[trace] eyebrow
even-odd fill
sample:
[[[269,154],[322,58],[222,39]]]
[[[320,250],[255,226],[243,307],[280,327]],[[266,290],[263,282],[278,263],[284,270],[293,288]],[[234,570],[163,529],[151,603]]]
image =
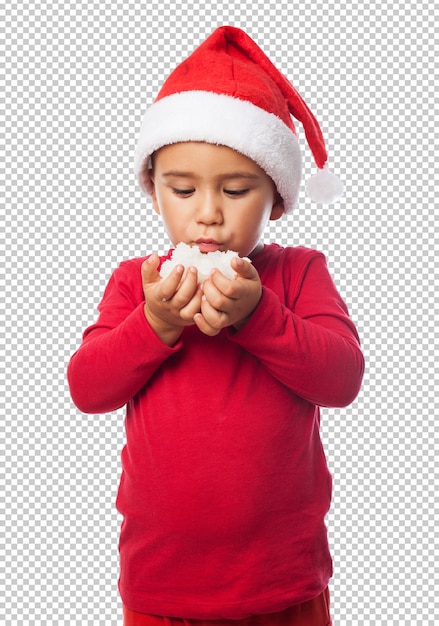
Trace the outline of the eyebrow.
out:
[[[227,172],[218,176],[218,178],[222,178],[227,180],[236,179],[259,179],[259,175],[250,172],[240,171],[234,172]],[[173,170],[162,173],[162,177],[169,177],[192,178],[196,178],[197,174],[187,171]]]

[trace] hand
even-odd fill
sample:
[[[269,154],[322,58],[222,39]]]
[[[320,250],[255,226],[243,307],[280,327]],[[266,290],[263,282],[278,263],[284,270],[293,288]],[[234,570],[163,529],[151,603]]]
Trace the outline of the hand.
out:
[[[199,329],[204,333],[211,336],[218,334],[224,327],[233,326],[237,331],[244,325],[259,303],[262,293],[262,288],[258,273],[252,264],[240,258],[232,259],[232,268],[237,272],[237,276],[233,279],[226,278],[219,270],[214,270],[209,278],[205,280],[202,286],[203,294],[201,301],[201,311],[195,314],[194,320]]]
[[[182,265],[177,266],[166,279],[162,280],[157,270],[159,262],[158,255],[151,255],[142,265],[141,269],[143,290],[145,298],[144,312],[147,319],[158,336],[168,345],[172,345],[177,341],[185,326],[194,325],[194,317],[201,309],[202,292],[198,284],[198,277],[196,268],[189,268],[186,277],[182,279],[184,269]]]

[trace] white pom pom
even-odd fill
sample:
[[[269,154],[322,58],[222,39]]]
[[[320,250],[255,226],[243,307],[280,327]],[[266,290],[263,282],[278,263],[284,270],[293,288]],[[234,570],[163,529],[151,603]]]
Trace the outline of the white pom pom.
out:
[[[307,193],[311,200],[317,203],[326,204],[331,204],[337,201],[343,194],[343,184],[326,166],[320,170],[307,181],[306,187]]]

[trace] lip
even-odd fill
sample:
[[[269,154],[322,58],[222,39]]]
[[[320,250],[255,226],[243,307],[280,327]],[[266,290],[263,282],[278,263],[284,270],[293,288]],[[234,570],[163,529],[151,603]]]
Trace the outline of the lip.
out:
[[[211,239],[199,239],[195,241],[196,244],[199,248],[201,252],[205,253],[217,251],[221,249],[222,244],[219,242],[215,240]]]

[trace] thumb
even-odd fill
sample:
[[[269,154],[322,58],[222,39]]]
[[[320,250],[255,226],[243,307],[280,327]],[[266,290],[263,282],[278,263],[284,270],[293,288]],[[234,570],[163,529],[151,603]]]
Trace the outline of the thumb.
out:
[[[258,275],[257,271],[251,262],[239,257],[235,257],[237,258],[232,259],[232,266],[239,276],[243,278],[250,279],[257,279]]]
[[[158,255],[152,254],[142,263],[141,270],[142,282],[143,286],[160,280],[160,276],[158,271],[159,259]]]

